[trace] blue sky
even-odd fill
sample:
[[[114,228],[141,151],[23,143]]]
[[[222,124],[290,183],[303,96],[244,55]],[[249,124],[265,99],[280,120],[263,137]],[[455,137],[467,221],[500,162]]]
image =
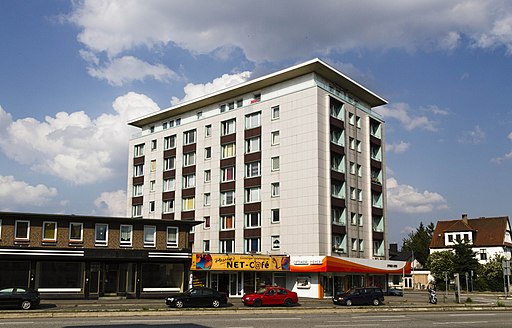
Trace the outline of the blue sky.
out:
[[[168,107],[182,101],[317,57],[329,63],[389,101],[387,106],[378,109],[386,121],[388,185],[388,211],[390,242],[399,242],[420,224],[458,218],[465,212],[471,217],[511,215],[510,187],[512,182],[512,3],[500,0],[452,1],[439,0],[352,1],[261,1],[257,2],[237,1],[70,1],[2,0],[0,6],[0,211],[105,215],[125,215],[129,137],[137,131],[125,124],[127,120]]]

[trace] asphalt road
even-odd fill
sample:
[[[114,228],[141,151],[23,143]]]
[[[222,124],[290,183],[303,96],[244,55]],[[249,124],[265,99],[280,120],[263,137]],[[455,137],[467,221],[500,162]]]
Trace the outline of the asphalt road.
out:
[[[395,328],[413,328],[452,327],[484,327],[489,328],[512,327],[511,312],[507,311],[472,311],[456,312],[432,311],[428,312],[365,313],[324,313],[320,314],[308,313],[302,314],[298,312],[285,314],[262,313],[257,315],[238,315],[226,314],[204,315],[163,316],[153,317],[134,317],[127,314],[123,316],[84,318],[32,318],[0,320],[0,327],[53,328],[87,328],[110,327],[136,328],[159,327],[176,327],[199,328],[203,327],[244,328],[276,328],[291,327],[295,328],[360,327],[380,327],[391,326]]]

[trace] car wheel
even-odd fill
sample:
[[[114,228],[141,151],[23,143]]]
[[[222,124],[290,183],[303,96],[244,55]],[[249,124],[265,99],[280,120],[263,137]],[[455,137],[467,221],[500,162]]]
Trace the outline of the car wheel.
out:
[[[374,299],[372,302],[373,305],[376,306],[380,305],[380,301],[378,299]]]
[[[260,307],[262,305],[262,301],[260,299],[256,299],[255,301],[254,299],[253,306],[256,307]]]
[[[175,303],[175,307],[178,308],[183,308],[184,304],[183,301],[179,300],[178,299]]]
[[[29,310],[32,306],[32,303],[30,301],[26,300],[22,301],[20,305],[21,309],[25,310]]]
[[[284,303],[284,305],[288,307],[293,306],[294,302],[290,299],[286,299]]]
[[[218,300],[213,300],[212,305],[214,308],[218,308],[220,305],[220,301]]]
[[[352,305],[352,301],[351,300],[347,300],[346,303],[347,306],[351,306]]]

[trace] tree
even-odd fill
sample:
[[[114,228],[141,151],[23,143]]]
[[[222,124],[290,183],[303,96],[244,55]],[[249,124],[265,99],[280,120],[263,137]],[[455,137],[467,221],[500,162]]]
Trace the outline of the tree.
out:
[[[466,283],[465,274],[470,275],[471,272],[476,273],[480,265],[476,257],[476,252],[474,252],[472,248],[472,244],[465,242],[459,242],[452,246],[454,251],[455,256],[454,267],[454,272],[460,274],[460,278],[461,288],[468,289]]]
[[[503,276],[502,261],[504,257],[500,255],[496,255],[495,257],[491,258],[488,262],[478,267],[475,282],[475,289],[483,291],[503,291]]]
[[[447,274],[448,282],[453,276],[455,265],[455,254],[450,250],[445,251],[435,252],[429,255],[426,263],[426,267],[431,271],[431,274],[434,278],[438,288],[444,290],[446,281],[445,278],[445,274]]]
[[[408,251],[413,253],[414,259],[420,263],[422,267],[426,266],[428,256],[430,252],[429,247],[432,239],[434,228],[434,224],[431,222],[426,228],[421,221],[420,224],[416,231],[409,233],[408,237],[403,240],[402,251]]]

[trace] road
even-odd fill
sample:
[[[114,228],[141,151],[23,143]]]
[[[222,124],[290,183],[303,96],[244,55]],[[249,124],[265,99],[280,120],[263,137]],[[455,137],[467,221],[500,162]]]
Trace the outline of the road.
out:
[[[116,316],[85,318],[44,318],[6,319],[0,321],[0,327],[47,328],[87,328],[108,327],[141,328],[183,327],[190,328],[215,327],[230,328],[282,328],[286,327],[301,328],[357,327],[381,327],[390,326],[397,328],[450,327],[482,327],[491,328],[506,327],[510,328],[512,324],[511,311],[484,311],[442,312],[431,311],[427,312],[366,313],[317,313],[299,314],[301,313],[275,314],[264,313],[258,314],[221,314],[207,315],[203,314],[195,315],[146,317],[137,317],[123,316],[118,312]]]

